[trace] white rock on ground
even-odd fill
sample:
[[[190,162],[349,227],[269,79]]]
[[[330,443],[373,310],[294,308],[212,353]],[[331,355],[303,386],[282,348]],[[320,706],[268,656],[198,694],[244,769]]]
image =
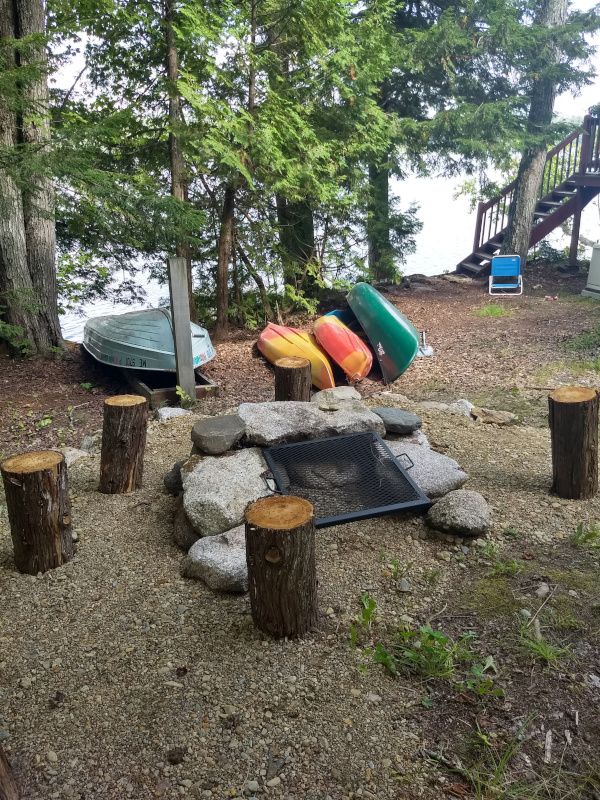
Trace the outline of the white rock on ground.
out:
[[[404,454],[410,458],[415,466],[407,470],[409,475],[428,497],[432,498],[441,497],[453,490],[460,488],[468,479],[468,475],[462,470],[457,462],[451,458],[419,445],[386,440],[386,443],[392,452],[398,457]],[[405,459],[400,458],[400,462],[406,469],[408,465]]]
[[[361,396],[355,388],[351,386],[339,386],[325,391],[329,393],[337,400],[360,400]],[[318,391],[311,398],[311,402],[318,404],[324,397],[323,391]]]
[[[251,502],[271,493],[262,475],[267,469],[261,450],[257,448],[249,448],[224,457],[206,457],[201,459],[197,456],[192,456],[183,467],[181,472],[184,493],[183,503],[186,514],[193,527],[200,536],[214,536],[229,530],[242,522],[245,508]]]
[[[299,402],[281,402],[245,403],[239,406],[238,414],[246,424],[246,440],[249,444],[269,446],[343,434],[374,430],[383,436],[386,430],[382,420],[361,402],[354,400],[341,401],[339,410],[330,412],[321,410],[316,404]]]
[[[453,535],[477,537],[486,535],[491,529],[492,525],[491,513],[485,498],[478,492],[467,490],[450,491],[430,509],[426,517],[426,521],[429,526],[439,531]]]
[[[420,430],[415,430],[413,433],[405,435],[386,434],[385,441],[388,447],[392,441],[395,444],[406,444],[419,445],[427,448],[431,447],[427,438]]]
[[[481,407],[473,407],[471,412],[478,422],[501,425],[506,425],[516,422],[518,419],[517,415],[506,411],[498,411]]]
[[[188,416],[193,413],[189,410],[180,408],[164,407],[156,410],[154,415],[154,419],[160,422],[165,422],[173,418],[184,416]]]
[[[192,546],[182,565],[181,573],[183,577],[199,579],[206,583],[210,588],[216,591],[233,592],[246,592],[248,588],[248,577],[246,560],[245,531],[244,524],[220,535],[201,539]]]
[[[471,411],[475,406],[467,400],[463,398],[449,405],[449,409],[465,416],[471,419],[473,419]]]
[[[89,457],[90,453],[86,450],[66,446],[59,448],[51,448],[63,454],[65,459],[66,466],[69,467],[77,462],[79,459]]]

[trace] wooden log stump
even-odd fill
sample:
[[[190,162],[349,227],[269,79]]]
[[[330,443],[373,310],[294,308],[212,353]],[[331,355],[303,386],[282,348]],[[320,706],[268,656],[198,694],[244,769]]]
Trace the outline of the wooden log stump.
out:
[[[301,636],[317,627],[317,587],[315,557],[315,523],[313,505],[306,500],[292,496],[270,496],[256,501],[247,508],[245,516],[246,544],[249,590],[253,620],[257,628],[277,638]]]
[[[142,487],[143,463],[146,442],[147,424],[147,399],[138,395],[118,395],[105,400],[102,440],[99,492],[110,494],[128,493]]]
[[[0,747],[0,800],[19,800],[20,796],[16,781],[13,774],[9,763],[5,755],[1,746]]]
[[[549,395],[549,423],[551,436],[553,480],[551,491],[566,499],[588,499],[595,496],[598,490],[598,423],[599,399],[596,390],[580,387],[561,387]]]
[[[62,453],[55,451],[39,451],[8,458],[0,467],[5,489],[7,507],[14,550],[15,565],[20,572],[34,575],[57,567],[69,561],[73,555],[73,547],[71,527],[71,513],[66,462]]]
[[[312,381],[311,372],[311,364],[308,359],[299,357],[284,357],[274,362],[275,384],[275,401],[310,401]]]

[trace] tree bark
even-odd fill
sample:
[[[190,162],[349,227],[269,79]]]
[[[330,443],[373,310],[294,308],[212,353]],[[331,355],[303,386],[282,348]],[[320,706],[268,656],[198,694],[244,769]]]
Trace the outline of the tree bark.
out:
[[[544,138],[552,122],[554,104],[556,96],[557,86],[555,79],[547,74],[533,80],[527,128],[530,135],[538,137],[539,143],[527,149],[523,155],[519,167],[513,198],[509,210],[508,226],[502,244],[501,252],[505,254],[517,254],[521,257],[522,263],[526,263],[537,197],[546,164],[547,144]],[[568,0],[543,0],[541,8],[536,16],[535,23],[547,28],[554,28],[565,24],[568,4]],[[553,44],[547,48],[546,63],[548,69],[559,62],[559,51],[557,45]]]
[[[235,188],[229,184],[225,190],[220,230],[216,281],[217,285],[217,317],[214,337],[216,341],[225,339],[228,334],[229,279],[229,268],[233,235],[235,204]]]
[[[312,381],[311,374],[311,364],[308,359],[299,357],[284,357],[276,361],[274,365],[275,385],[275,401],[310,401]]]
[[[307,201],[288,202],[283,196],[276,196],[276,203],[279,231],[279,237],[282,253],[284,281],[296,290],[303,290],[308,297],[315,297],[319,289],[314,276],[308,274],[308,266],[315,253],[314,217],[312,209]]]
[[[99,490],[103,493],[110,494],[128,493],[142,487],[143,463],[146,442],[147,422],[147,400],[139,395],[118,395],[105,400],[102,440],[100,478]]]
[[[247,255],[238,243],[237,247],[237,251],[244,265],[256,283],[261,299],[267,320],[271,322],[275,320],[275,315],[271,306],[264,281],[258,272],[254,268]]]
[[[0,468],[4,484],[14,552],[15,565],[20,572],[34,575],[57,567],[69,561],[73,555],[73,545],[71,531],[71,514],[66,463],[62,454],[56,451],[40,451],[13,457],[4,462]]]
[[[549,395],[549,420],[552,448],[552,460],[553,474],[552,491],[562,498],[569,499],[590,499],[598,493],[598,421],[599,397],[595,390],[579,387],[562,387]]]
[[[367,219],[368,263],[370,274],[375,282],[394,281],[394,267],[390,236],[389,207],[389,169],[370,164],[369,169],[370,199]]]
[[[179,137],[174,131],[181,120],[181,96],[177,87],[177,82],[179,78],[178,56],[173,25],[175,18],[175,0],[165,0],[164,25],[166,51],[166,72],[168,81],[169,103],[169,120],[171,128],[169,135],[169,153],[171,173],[171,195],[183,202],[188,202],[188,194],[187,179],[183,154]],[[188,242],[178,241],[176,245],[176,256],[186,258],[187,265],[188,287],[190,311],[190,320],[196,324],[198,320],[197,310],[193,294],[193,282],[191,258],[191,249]]]
[[[17,784],[8,761],[0,745],[0,800],[19,800],[20,796]]]
[[[290,496],[270,496],[257,501],[247,508],[245,518],[247,563],[248,567],[249,590],[253,620],[257,628],[277,638],[301,636],[317,627],[318,614],[315,551],[315,524],[313,507],[306,499]]]

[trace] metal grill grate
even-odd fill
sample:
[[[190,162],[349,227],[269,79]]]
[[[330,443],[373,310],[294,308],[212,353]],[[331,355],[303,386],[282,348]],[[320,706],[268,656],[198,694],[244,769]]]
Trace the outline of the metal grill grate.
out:
[[[431,503],[375,431],[362,432],[266,448],[263,452],[280,493],[300,496],[310,501],[315,508],[316,526],[323,527],[404,510],[427,511]]]

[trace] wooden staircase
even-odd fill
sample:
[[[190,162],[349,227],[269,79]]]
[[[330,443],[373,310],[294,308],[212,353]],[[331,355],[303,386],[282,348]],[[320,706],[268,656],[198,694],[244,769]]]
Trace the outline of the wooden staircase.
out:
[[[581,210],[600,193],[600,119],[587,115],[581,127],[548,152],[529,244],[531,248],[570,217],[574,217],[569,262],[576,263]],[[478,205],[473,252],[457,265],[457,272],[475,277],[489,274],[492,257],[499,252],[505,235],[516,182],[515,180],[503,189],[498,196]]]

